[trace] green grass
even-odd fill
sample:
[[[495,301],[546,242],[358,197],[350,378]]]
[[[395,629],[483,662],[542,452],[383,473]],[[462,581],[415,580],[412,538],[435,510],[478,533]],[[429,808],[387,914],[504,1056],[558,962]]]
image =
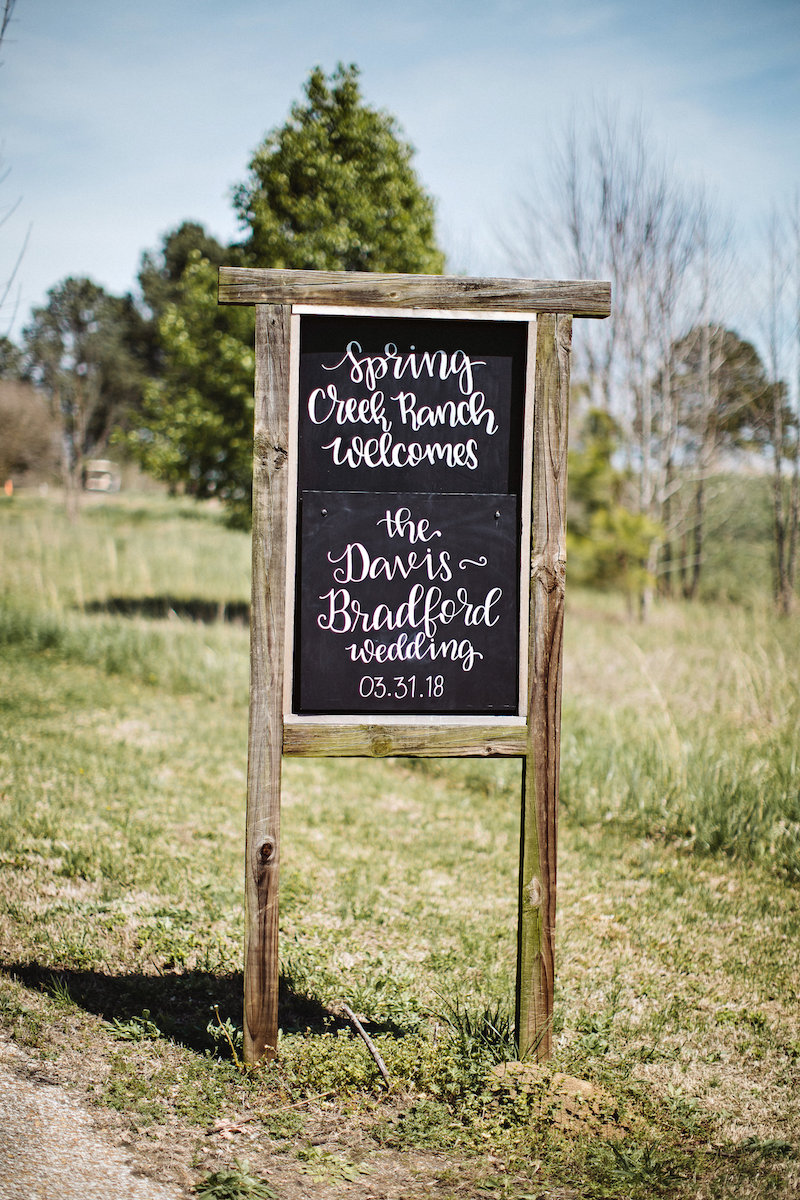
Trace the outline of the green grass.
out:
[[[722,476],[708,480],[705,538],[705,561],[699,591],[703,599],[759,608],[771,590],[773,577],[773,542],[772,481],[769,473],[752,476]]]
[[[549,1071],[519,1083],[498,1082],[497,1063],[512,1057],[520,776],[516,762],[287,760],[284,769],[281,888],[281,1042],[278,1062],[252,1073],[237,1066],[241,1009],[242,873],[247,725],[247,631],[237,620],[247,597],[248,539],[225,528],[215,512],[176,501],[128,498],[92,505],[72,527],[54,503],[22,497],[0,509],[0,1026],[35,1054],[57,1057],[61,1074],[128,1124],[133,1142],[165,1178],[223,1189],[249,1178],[281,1198],[391,1192],[406,1196],[703,1197],[792,1197],[800,1185],[796,1075],[800,1051],[800,877],[797,749],[800,623],[775,621],[768,607],[660,605],[648,626],[631,625],[613,599],[570,594],[565,661],[555,1055]],[[389,1094],[367,1049],[337,1012],[343,1000],[363,1018],[393,1080]],[[578,1077],[594,1090],[582,1109],[559,1102],[558,1075]],[[212,1131],[220,1119],[236,1126],[228,1141]]]
[[[611,821],[644,836],[672,838],[700,854],[722,854],[758,862],[791,880],[800,881],[800,779],[797,731],[800,726],[800,620],[776,620],[766,601],[757,612],[721,606],[664,606],[648,626],[633,628],[583,607],[588,599],[580,596],[576,624],[581,652],[567,657],[562,753],[562,804],[577,821]]]
[[[247,703],[246,609],[249,596],[249,537],[226,528],[222,515],[186,501],[123,497],[101,503],[87,502],[78,522],[71,526],[52,502],[26,498],[0,509],[3,569],[0,578],[0,650],[44,654],[51,660],[83,664],[167,690],[225,696],[229,703]]]

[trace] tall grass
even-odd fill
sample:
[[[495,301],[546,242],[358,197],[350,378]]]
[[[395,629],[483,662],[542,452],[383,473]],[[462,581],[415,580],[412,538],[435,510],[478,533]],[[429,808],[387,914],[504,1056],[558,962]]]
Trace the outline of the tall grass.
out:
[[[646,626],[632,623],[613,599],[586,593],[568,594],[562,756],[562,802],[566,815],[579,822],[617,822],[644,836],[673,838],[695,852],[764,860],[791,879],[800,879],[800,792],[797,743],[800,724],[800,618],[776,620],[765,590],[756,604],[751,580],[748,606],[662,603]],[[189,692],[244,705],[247,697],[247,634],[244,621],[249,590],[249,538],[226,527],[220,514],[207,506],[161,498],[121,497],[88,505],[73,526],[54,502],[24,498],[0,509],[0,643],[5,655],[42,654],[176,692]],[[422,773],[454,773],[471,787],[478,777],[468,764],[416,763]]]
[[[580,596],[574,618],[568,620],[562,754],[562,802],[568,814],[579,822],[616,821],[643,835],[676,839],[699,854],[719,853],[766,862],[793,880],[800,880],[800,764],[797,759],[800,706],[800,620],[776,620],[766,599],[760,609],[745,610],[724,606],[662,604],[651,626],[637,627],[626,623],[588,596]]]
[[[247,703],[247,647],[246,612],[249,589],[249,541],[246,535],[228,530],[217,512],[184,502],[148,497],[146,501],[128,497],[87,505],[75,525],[68,522],[60,506],[37,498],[16,500],[0,509],[0,645],[5,655],[43,653],[53,659],[78,663],[173,691],[225,697],[232,703]],[[224,619],[231,611],[237,616],[235,624]],[[221,620],[208,620],[218,612]]]
[[[61,612],[118,597],[141,598],[171,595],[182,599],[247,600],[249,596],[249,536],[226,527],[221,511],[186,500],[157,497],[120,496],[101,500],[86,498],[77,522],[69,523],[60,505],[48,499],[24,496],[0,506],[0,547],[3,563],[2,596],[16,598],[21,605]]]

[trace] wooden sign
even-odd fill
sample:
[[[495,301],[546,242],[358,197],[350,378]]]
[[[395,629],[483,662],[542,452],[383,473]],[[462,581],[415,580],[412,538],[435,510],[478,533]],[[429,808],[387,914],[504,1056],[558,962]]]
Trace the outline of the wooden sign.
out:
[[[251,690],[248,777],[244,1053],[250,1063],[277,1051],[278,885],[281,765],[283,755],[518,756],[523,762],[516,1019],[520,1055],[549,1056],[553,1005],[557,811],[563,613],[565,581],[567,422],[572,315],[607,317],[611,285],[595,282],[554,282],[220,268],[220,303],[256,304],[256,358],[251,635]]]

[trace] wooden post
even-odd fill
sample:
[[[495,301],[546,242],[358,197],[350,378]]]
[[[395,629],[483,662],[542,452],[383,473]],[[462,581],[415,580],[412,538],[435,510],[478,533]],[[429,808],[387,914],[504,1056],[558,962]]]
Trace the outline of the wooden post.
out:
[[[256,374],[255,385],[250,706],[245,887],[244,1057],[250,1065],[276,1053],[278,1026],[278,889],[281,775],[283,728],[282,704],[283,694],[288,477],[289,306],[269,304],[256,306]]]
[[[522,756],[523,767],[516,1014],[520,1056],[550,1057],[552,1043],[557,820],[559,774],[562,643],[565,591],[567,440],[570,347],[573,316],[605,319],[611,312],[610,284],[602,281],[540,281],[220,267],[219,302],[257,306],[250,717],[246,859],[245,1008],[244,1057],[249,1064],[276,1053],[278,994],[278,867],[282,754],[313,755]],[[356,309],[414,314],[496,314],[499,320],[537,315],[535,355],[529,348],[534,336],[530,319],[526,404],[533,388],[533,449],[529,617],[526,649],[524,622],[520,621],[520,654],[528,653],[528,685],[519,711],[506,716],[383,712],[343,713],[284,711],[284,649],[287,626],[287,566],[290,310],[292,305],[315,309]]]
[[[527,747],[523,763],[516,1014],[520,1059],[533,1054],[540,1060],[550,1057],[554,991],[554,946],[556,886],[557,814],[559,775],[562,651],[566,556],[566,498],[569,370],[572,318],[551,313],[538,316],[534,400],[534,458],[531,533],[531,565]]]

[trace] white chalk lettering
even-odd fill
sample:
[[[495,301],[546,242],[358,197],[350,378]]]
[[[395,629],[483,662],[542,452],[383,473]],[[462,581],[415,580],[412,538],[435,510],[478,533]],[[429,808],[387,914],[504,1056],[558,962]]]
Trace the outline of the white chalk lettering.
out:
[[[340,555],[336,556],[329,552],[327,556],[328,560],[335,568],[332,573],[335,582],[343,584],[381,578],[392,580],[397,576],[407,580],[413,572],[424,573],[429,581],[439,579],[447,583],[453,576],[449,565],[450,553],[442,550],[435,558],[430,548],[421,555],[412,550],[405,558],[395,555],[392,561],[380,555],[373,557],[362,542],[348,544]]]
[[[380,663],[401,661],[405,662],[444,659],[459,663],[464,671],[470,671],[477,661],[484,657],[469,639],[451,639],[439,642],[425,637],[421,632],[411,639],[406,633],[400,633],[396,640],[390,643],[378,642],[366,638],[360,643],[351,643],[346,646],[351,662],[361,662],[367,664],[374,661]]]
[[[333,419],[337,425],[352,424],[378,424],[385,433],[391,429],[391,423],[385,411],[383,392],[374,391],[370,396],[359,399],[355,397],[339,397],[336,385],[331,384],[324,388],[316,388],[310,393],[307,405],[308,414],[312,423],[319,425]]]
[[[489,590],[483,600],[477,603],[472,601],[466,588],[458,588],[455,600],[444,597],[439,586],[426,587],[417,582],[410,590],[406,599],[395,608],[381,602],[372,609],[364,608],[359,600],[345,587],[333,587],[318,598],[326,603],[326,609],[317,616],[318,627],[336,634],[346,634],[352,632],[372,633],[383,630],[422,629],[426,638],[434,639],[440,624],[449,624],[459,617],[466,627],[494,626],[500,618],[493,611],[503,595],[499,586]]]
[[[485,424],[485,430],[488,435],[494,435],[500,427],[491,408],[485,406],[485,394],[479,391],[471,394],[468,399],[458,402],[450,400],[434,405],[417,405],[415,392],[401,392],[389,399],[397,403],[401,420],[404,425],[408,425],[416,432],[425,427],[445,426],[452,429],[467,426],[475,427]]]
[[[417,521],[412,519],[411,510],[405,506],[394,511],[386,510],[385,516],[376,523],[378,527],[385,526],[389,537],[406,537],[412,545],[418,541],[427,542],[442,535],[440,530],[433,530],[429,532],[430,522],[424,518]]]
[[[336,467],[344,465],[354,469],[361,466],[369,468],[390,467],[415,467],[425,463],[432,465],[444,462],[448,468],[460,467],[473,471],[478,468],[477,443],[474,439],[463,442],[445,443],[435,442],[424,444],[417,442],[405,443],[395,442],[390,432],[384,432],[377,438],[365,438],[355,435],[348,442],[340,435],[320,447],[329,452]]]
[[[334,372],[347,364],[352,383],[365,383],[369,390],[374,390],[377,382],[388,375],[399,381],[408,373],[415,380],[423,375],[444,380],[453,377],[457,379],[459,389],[464,396],[473,393],[474,369],[487,363],[483,360],[471,359],[464,350],[458,349],[449,353],[443,349],[418,352],[412,345],[407,353],[400,353],[394,343],[385,343],[383,354],[377,355],[364,354],[360,343],[354,340],[348,343],[344,356],[337,362],[329,366],[323,364],[323,369]]]

